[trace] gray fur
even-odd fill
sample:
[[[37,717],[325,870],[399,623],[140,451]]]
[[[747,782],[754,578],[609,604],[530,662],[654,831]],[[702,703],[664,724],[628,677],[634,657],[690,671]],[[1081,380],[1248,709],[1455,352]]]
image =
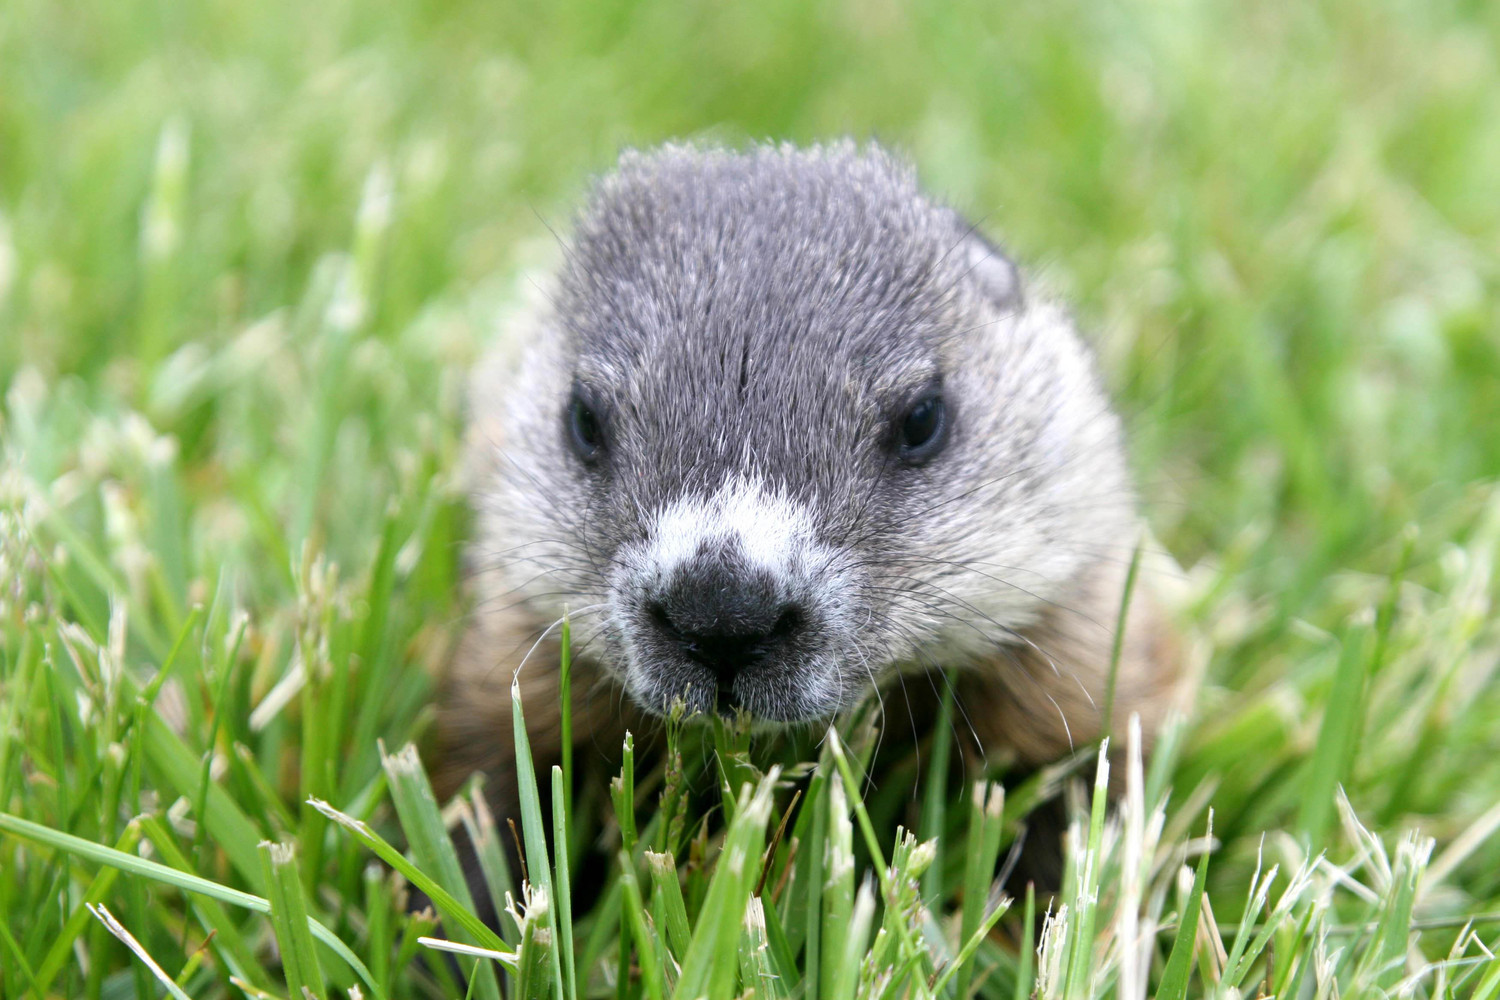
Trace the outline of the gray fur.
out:
[[[808,610],[793,640],[733,682],[734,700],[765,720],[824,717],[856,701],[873,683],[905,668],[994,662],[997,652],[1025,643],[1024,631],[1135,544],[1136,516],[1116,419],[1085,347],[1063,312],[1024,286],[1016,269],[952,210],[923,195],[909,166],[878,148],[845,143],[819,147],[758,146],[742,152],[681,146],[628,154],[591,192],[546,303],[530,320],[519,365],[479,379],[472,403],[478,433],[477,536],[470,553],[479,580],[478,611],[517,605],[543,626],[571,607],[585,656],[616,678],[644,709],[660,713],[678,695],[701,709],[714,704],[703,669],[678,655],[642,611],[676,573],[715,568]],[[917,393],[939,383],[952,424],[949,445],[929,463],[910,468],[891,458],[890,428]],[[576,380],[604,413],[608,449],[597,466],[583,464],[569,445],[565,412]],[[658,536],[674,524],[683,533],[682,552]]]

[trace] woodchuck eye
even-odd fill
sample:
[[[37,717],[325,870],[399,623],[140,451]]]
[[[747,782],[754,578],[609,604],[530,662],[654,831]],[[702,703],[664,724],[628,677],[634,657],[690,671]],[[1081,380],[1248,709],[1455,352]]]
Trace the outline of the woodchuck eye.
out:
[[[580,387],[574,386],[566,412],[569,441],[575,453],[584,463],[592,462],[599,457],[604,445],[603,426],[594,406],[590,405]]]
[[[938,453],[946,442],[948,421],[944,401],[940,395],[930,394],[920,399],[905,413],[899,425],[898,446],[900,457],[909,464],[919,464],[930,459]]]

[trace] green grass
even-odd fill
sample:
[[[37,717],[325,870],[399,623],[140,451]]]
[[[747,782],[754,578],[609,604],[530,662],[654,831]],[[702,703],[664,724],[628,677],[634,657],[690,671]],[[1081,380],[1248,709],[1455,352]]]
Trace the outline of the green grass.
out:
[[[199,3],[10,0],[0,14],[0,997],[167,995],[136,947],[191,996],[486,996],[619,997],[960,998],[1333,995],[1497,996],[1500,970],[1500,683],[1500,6],[1454,0],[1010,4],[561,2]],[[458,558],[467,523],[457,485],[462,373],[549,260],[582,183],[623,145],[685,135],[808,138],[876,134],[913,154],[932,187],[981,221],[1076,304],[1125,412],[1154,530],[1187,568],[1186,618],[1209,664],[1197,710],[1148,762],[1116,755],[1126,798],[1114,815],[1075,782],[1067,884],[1057,903],[991,898],[987,879],[1032,799],[1026,787],[927,795],[920,842],[895,829],[916,774],[851,795],[870,727],[848,724],[808,784],[733,732],[683,732],[683,781],[724,787],[725,830],[702,840],[671,780],[624,774],[617,807],[523,816],[532,882],[552,891],[524,898],[483,809],[453,808],[488,847],[487,883],[517,900],[499,938],[469,921],[438,808],[402,746],[426,732],[432,675],[463,616]],[[598,907],[568,907],[568,868],[538,843],[547,824],[580,845],[600,813],[612,867]],[[404,909],[406,877],[445,901],[442,929]],[[442,959],[420,939],[438,934],[509,957]],[[804,808],[777,839],[796,777]]]

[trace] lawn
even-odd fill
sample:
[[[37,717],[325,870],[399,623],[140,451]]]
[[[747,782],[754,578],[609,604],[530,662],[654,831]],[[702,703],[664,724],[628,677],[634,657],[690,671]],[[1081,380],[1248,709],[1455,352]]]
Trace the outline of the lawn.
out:
[[[1500,995],[1500,562],[1500,5],[1469,0],[1166,0],[1010,4],[578,2],[6,0],[0,22],[0,997],[167,995],[115,926],[186,996],[500,996],[602,997],[929,998]],[[927,182],[1074,303],[1125,415],[1151,527],[1181,564],[1182,621],[1206,667],[1195,710],[1145,763],[1115,733],[1118,810],[1085,784],[1096,747],[1044,778],[1073,804],[1067,877],[1057,900],[1002,900],[989,881],[1041,788],[1013,782],[1001,795],[936,745],[901,780],[872,789],[855,778],[881,719],[867,713],[803,748],[816,771],[774,769],[783,748],[724,726],[681,731],[682,773],[624,773],[615,799],[519,818],[535,895],[494,935],[474,921],[413,750],[430,728],[433,678],[463,619],[461,544],[469,526],[458,478],[464,372],[552,261],[580,190],[624,146],[675,137],[809,139],[873,135],[912,156]],[[517,888],[483,810],[448,806],[485,844],[491,883]],[[609,859],[598,892],[568,894],[592,843]],[[506,959],[442,958],[424,935],[488,945]],[[443,924],[405,912],[407,878],[442,902]],[[895,830],[915,783],[927,790],[915,838]]]

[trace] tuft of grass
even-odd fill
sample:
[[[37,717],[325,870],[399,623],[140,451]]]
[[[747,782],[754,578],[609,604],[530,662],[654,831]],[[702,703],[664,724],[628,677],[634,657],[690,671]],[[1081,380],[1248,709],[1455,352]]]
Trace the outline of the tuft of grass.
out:
[[[1500,190],[1500,8],[1458,0],[1036,5],[793,2],[687,10],[671,0],[610,0],[202,4],[166,12],[139,0],[10,0],[0,33],[0,997],[434,996],[908,998],[1500,996],[1500,762],[1494,753],[1500,655]],[[941,740],[879,789],[858,782],[880,729],[905,725],[866,707],[817,748],[681,718],[666,725],[667,768],[625,767],[611,802],[577,802],[571,758],[518,822],[531,883],[506,868],[507,825],[471,790],[458,804],[433,801],[414,750],[429,725],[432,678],[462,620],[461,392],[465,371],[528,290],[582,184],[624,145],[676,136],[817,138],[873,134],[911,153],[930,184],[1075,303],[1128,423],[1151,529],[1187,569],[1172,579],[1142,559],[1135,586],[1174,589],[1205,684],[1197,710],[1162,733],[1149,758],[1131,731],[1111,733],[1119,806],[1104,812],[1086,785],[1096,746],[1025,780],[973,767]],[[1039,801],[1056,793],[1071,802],[1064,892],[1003,900],[992,876]],[[500,928],[479,923],[449,839],[460,825],[475,845]]]

